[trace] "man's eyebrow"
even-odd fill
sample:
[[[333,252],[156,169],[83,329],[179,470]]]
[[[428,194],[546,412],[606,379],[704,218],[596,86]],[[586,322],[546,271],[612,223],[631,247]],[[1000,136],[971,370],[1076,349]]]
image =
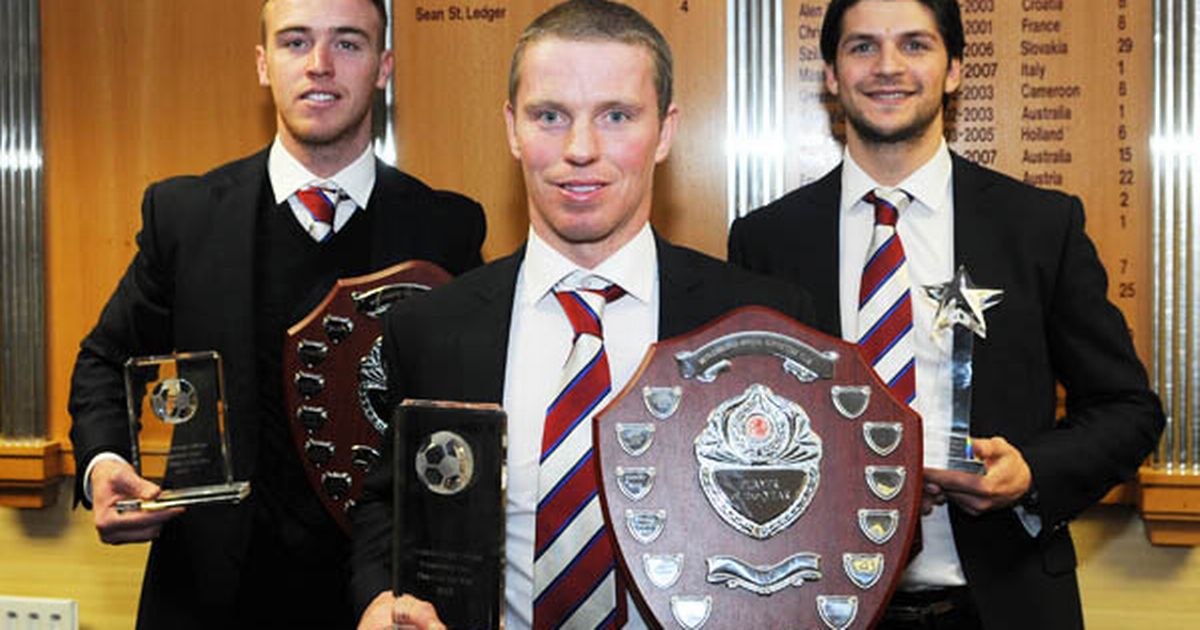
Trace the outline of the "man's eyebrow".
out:
[[[291,34],[311,35],[314,31],[311,27],[298,25],[292,26],[284,27],[276,31],[275,37],[279,37]],[[335,33],[342,35],[352,35],[364,38],[370,40],[369,33],[364,29],[353,26],[339,26],[332,29]]]

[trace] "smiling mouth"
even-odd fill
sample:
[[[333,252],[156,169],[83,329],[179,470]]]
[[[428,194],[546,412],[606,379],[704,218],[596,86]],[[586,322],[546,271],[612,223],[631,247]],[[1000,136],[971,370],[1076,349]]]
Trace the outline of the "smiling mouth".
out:
[[[301,94],[301,100],[318,103],[326,103],[338,100],[340,97],[334,93],[321,91],[312,91]]]

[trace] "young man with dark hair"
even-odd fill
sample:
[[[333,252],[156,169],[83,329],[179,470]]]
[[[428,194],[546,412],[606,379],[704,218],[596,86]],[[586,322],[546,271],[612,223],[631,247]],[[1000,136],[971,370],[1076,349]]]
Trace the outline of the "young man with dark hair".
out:
[[[729,260],[750,269],[788,279],[814,296],[820,329],[858,343],[883,380],[923,416],[925,467],[921,551],[911,560],[881,628],[1080,628],[1082,615],[1068,522],[1117,483],[1131,478],[1155,444],[1163,423],[1161,406],[1136,355],[1123,316],[1106,298],[1106,274],[1084,229],[1084,211],[1078,197],[1037,189],[973,164],[950,152],[943,138],[945,100],[961,83],[963,39],[958,4],[953,0],[834,0],[827,10],[821,37],[827,87],[848,118],[844,163],[828,175],[733,223],[729,241]],[[933,336],[937,304],[926,297],[925,287],[945,284],[962,265],[978,287],[1003,290],[1003,300],[984,313],[987,337],[974,343],[971,421],[974,452],[987,468],[982,475],[946,470],[953,403],[950,335]],[[1056,420],[1056,382],[1066,387],[1066,416]]]
[[[602,519],[591,462],[591,416],[630,380],[650,343],[687,332],[736,307],[755,303],[804,318],[810,308],[795,289],[742,271],[659,238],[649,226],[655,168],[669,153],[679,111],[670,99],[670,54],[658,30],[631,8],[604,0],[572,0],[552,8],[526,30],[513,61],[513,94],[504,111],[511,153],[521,162],[531,225],[527,243],[519,251],[393,310],[387,317],[384,343],[393,402],[405,397],[503,403],[508,415],[506,590],[506,628],[590,628],[647,626],[623,593],[610,536]],[[429,603],[390,593],[392,517],[390,466],[369,480],[362,500],[354,511],[354,592],[363,614],[360,629],[388,628],[394,623],[425,629],[443,627]],[[554,399],[574,340],[568,305],[584,302],[602,325],[602,345],[590,349],[607,388],[562,438],[543,451]],[[583,500],[562,506],[568,524],[545,526],[546,506],[572,495]],[[580,333],[575,349],[598,338]],[[570,485],[572,492],[553,490]]]
[[[293,444],[283,404],[282,351],[286,329],[307,314],[339,278],[363,275],[409,259],[428,259],[457,274],[479,265],[485,223],[480,205],[456,194],[437,191],[375,159],[370,142],[373,94],[390,80],[393,54],[384,46],[385,14],[379,0],[269,0],[262,8],[263,42],[257,48],[258,81],[270,89],[276,106],[277,136],[269,148],[198,177],[178,177],[151,185],[144,196],[137,253],[79,352],[70,394],[78,499],[93,508],[100,539],[112,544],[153,540],[139,607],[138,628],[349,628],[355,621],[347,596],[349,541],[309,487]],[[131,446],[121,367],[129,357],[209,350],[219,351],[225,370],[227,423],[235,479],[252,481],[252,492],[242,504],[121,513],[114,507],[122,498],[153,499],[159,486],[137,475],[130,464]]]

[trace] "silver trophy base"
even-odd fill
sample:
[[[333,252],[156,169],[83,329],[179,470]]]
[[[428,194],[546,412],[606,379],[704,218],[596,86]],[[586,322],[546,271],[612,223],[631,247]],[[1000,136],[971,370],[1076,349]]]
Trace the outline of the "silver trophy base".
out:
[[[163,491],[157,498],[150,500],[129,499],[117,502],[116,506],[118,513],[138,511],[153,511],[190,505],[209,504],[234,504],[239,503],[250,494],[250,482],[243,481],[227,484]]]
[[[947,470],[966,472],[979,475],[985,474],[986,468],[980,460],[951,457],[948,461]]]

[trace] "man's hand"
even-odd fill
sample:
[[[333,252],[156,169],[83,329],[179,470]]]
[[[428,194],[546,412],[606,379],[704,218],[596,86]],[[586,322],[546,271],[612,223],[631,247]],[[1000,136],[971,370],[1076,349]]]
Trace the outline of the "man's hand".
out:
[[[394,629],[409,630],[447,630],[441,622],[432,604],[407,594],[397,598],[389,591],[383,591],[373,600],[365,611],[358,625],[358,630],[390,630]]]
[[[91,472],[91,484],[95,525],[102,541],[109,544],[150,541],[158,536],[164,523],[182,513],[184,508],[175,508],[153,511],[136,511],[119,513],[116,508],[116,502],[127,499],[149,500],[157,497],[162,490],[157,485],[137,475],[132,466],[125,462],[114,460],[107,460],[96,463]]]
[[[924,468],[925,487],[922,499],[922,513],[927,514],[936,505],[940,505],[948,499],[970,514],[976,515],[1013,505],[1026,493],[1032,482],[1031,472],[1020,451],[1001,437],[982,439],[972,439],[975,455],[985,463],[986,472],[983,476],[965,472]]]

